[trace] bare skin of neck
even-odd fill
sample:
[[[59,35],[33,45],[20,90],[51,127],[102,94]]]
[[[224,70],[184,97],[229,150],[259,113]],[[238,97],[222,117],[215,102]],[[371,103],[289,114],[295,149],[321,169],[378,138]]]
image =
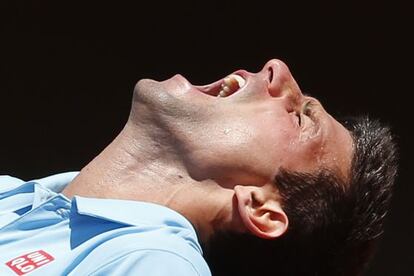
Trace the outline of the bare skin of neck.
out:
[[[143,201],[159,204],[170,208],[185,216],[193,225],[202,241],[206,242],[213,233],[218,230],[240,229],[240,223],[234,204],[231,204],[234,194],[233,190],[223,188],[211,180],[196,181],[190,177],[181,161],[177,157],[177,150],[167,143],[163,143],[164,139],[160,137],[156,140],[148,138],[152,136],[138,131],[135,125],[127,124],[117,138],[86,166],[82,169],[79,175],[64,189],[63,194],[71,199],[75,195],[86,197]]]

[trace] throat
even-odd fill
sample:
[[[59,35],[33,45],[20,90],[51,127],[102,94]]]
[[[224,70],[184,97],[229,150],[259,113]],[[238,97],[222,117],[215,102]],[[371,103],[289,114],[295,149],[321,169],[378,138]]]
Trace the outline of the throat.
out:
[[[231,204],[234,193],[232,189],[228,189],[221,186],[212,179],[198,180],[192,178],[184,165],[170,155],[166,155],[165,152],[152,152],[151,144],[134,144],[134,140],[128,139],[128,135],[120,135],[92,161],[82,169],[78,176],[61,192],[69,198],[76,196],[148,202],[165,206],[179,213],[192,223],[201,239],[205,242],[219,228],[227,225],[232,218]]]

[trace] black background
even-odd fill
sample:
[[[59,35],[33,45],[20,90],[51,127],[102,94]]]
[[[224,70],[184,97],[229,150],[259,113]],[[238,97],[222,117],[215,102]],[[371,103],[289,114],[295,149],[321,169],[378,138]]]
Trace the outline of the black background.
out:
[[[401,150],[401,169],[383,241],[368,275],[414,275],[414,271],[409,264],[414,262],[414,217],[411,197],[414,191],[409,174],[411,152],[412,106],[411,102],[412,46],[409,41],[413,35],[413,23],[408,21],[412,10],[402,2],[356,1],[257,1],[151,2],[137,1],[133,4],[117,1],[108,2],[38,1],[0,1],[0,16],[0,174],[9,174],[25,179],[37,178],[58,172],[81,169],[109,143],[122,128],[128,116],[133,87],[137,80],[146,77],[162,80],[180,72],[194,84],[210,83],[240,68],[256,73],[270,58],[279,58],[286,62],[303,91],[319,98],[331,114],[338,115],[366,113],[392,125]]]

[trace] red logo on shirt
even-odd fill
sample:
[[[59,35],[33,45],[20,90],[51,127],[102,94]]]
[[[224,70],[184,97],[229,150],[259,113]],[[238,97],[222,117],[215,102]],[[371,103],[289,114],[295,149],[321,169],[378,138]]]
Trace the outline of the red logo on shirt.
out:
[[[13,270],[16,274],[21,275],[31,272],[36,269],[54,260],[54,258],[53,257],[42,250],[38,250],[15,258],[7,262],[6,265]]]

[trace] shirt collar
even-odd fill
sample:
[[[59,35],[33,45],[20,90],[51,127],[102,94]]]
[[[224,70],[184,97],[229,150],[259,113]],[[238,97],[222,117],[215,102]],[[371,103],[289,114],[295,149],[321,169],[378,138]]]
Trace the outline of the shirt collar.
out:
[[[72,171],[74,172],[68,172],[56,174],[46,177],[34,180],[32,181],[41,184],[41,186],[52,191],[56,193],[58,193],[62,192],[65,187],[80,173],[76,171]]]
[[[192,225],[184,216],[173,210],[164,206],[153,203],[129,200],[106,199],[90,198],[75,196],[71,203],[75,202],[76,206],[74,206],[78,214],[90,216],[129,225],[163,225],[186,228],[194,232],[196,232]]]
[[[122,224],[136,226],[167,226],[171,228],[180,229],[179,234],[201,253],[203,252],[197,238],[196,232],[192,224],[182,215],[174,210],[164,206],[152,203],[129,200],[90,198],[75,196],[71,201],[62,194],[58,194],[72,204],[71,213],[93,217]],[[36,190],[34,201],[39,203],[60,192],[78,175],[78,171],[54,175],[33,181],[41,185],[41,189]]]
[[[171,209],[164,206],[152,203],[129,200],[106,199],[90,198],[75,196],[72,201],[72,207],[71,212],[76,212],[79,214],[128,225],[144,227],[164,227],[166,226],[180,231],[173,231],[185,239],[201,253],[203,252],[197,238],[196,232],[192,224],[181,214]]]

